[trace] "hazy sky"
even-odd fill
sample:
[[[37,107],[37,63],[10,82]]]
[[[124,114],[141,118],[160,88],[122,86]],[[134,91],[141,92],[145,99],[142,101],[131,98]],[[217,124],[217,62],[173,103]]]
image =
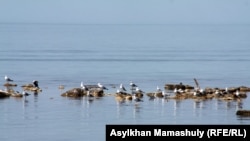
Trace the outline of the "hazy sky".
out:
[[[70,23],[93,24],[157,24],[190,23],[225,23],[250,24],[250,0],[0,0],[0,23],[7,23],[12,22],[25,23],[29,22],[36,23]]]

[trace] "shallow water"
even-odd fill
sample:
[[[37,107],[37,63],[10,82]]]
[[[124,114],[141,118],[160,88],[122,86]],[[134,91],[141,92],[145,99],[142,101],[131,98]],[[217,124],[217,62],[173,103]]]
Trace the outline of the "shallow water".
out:
[[[130,80],[136,83],[143,90],[147,92],[155,91],[157,85],[163,89],[166,83],[181,83],[195,86],[193,78],[197,79],[201,87],[226,87],[249,86],[249,67],[250,25],[78,25],[56,24],[0,24],[0,59],[1,65],[0,74],[11,77],[18,86],[13,89],[21,91],[21,85],[37,80],[43,91],[37,95],[32,94],[25,99],[11,97],[0,100],[0,125],[0,140],[12,141],[17,140],[49,140],[105,140],[105,124],[250,124],[250,118],[236,117],[235,112],[239,109],[250,109],[249,98],[244,99],[240,102],[234,101],[223,101],[215,99],[203,101],[185,100],[180,101],[161,99],[150,100],[145,96],[138,106],[133,102],[120,103],[116,102],[113,96],[109,95],[90,102],[85,98],[72,98],[62,97],[61,93],[72,88],[79,87],[82,80],[85,84],[96,84],[100,82],[110,89],[105,94],[112,94],[116,92],[116,88],[121,82],[128,90]],[[64,90],[57,89],[59,85],[66,85]],[[5,84],[4,79],[0,79],[0,83]],[[5,88],[1,85],[0,90]]]

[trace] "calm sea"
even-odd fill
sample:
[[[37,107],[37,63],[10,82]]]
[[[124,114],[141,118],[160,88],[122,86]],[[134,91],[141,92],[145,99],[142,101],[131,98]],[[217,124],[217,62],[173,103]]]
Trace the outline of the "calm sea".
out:
[[[18,86],[13,89],[18,91],[22,90],[20,86],[38,80],[43,91],[37,95],[29,95],[26,100],[12,97],[0,100],[0,140],[11,141],[25,141],[29,140],[42,141],[48,140],[59,141],[80,141],[84,140],[95,141],[105,140],[105,124],[250,124],[250,118],[237,117],[235,113],[239,108],[250,109],[250,98],[243,99],[241,103],[234,101],[223,101],[215,99],[204,101],[185,100],[179,101],[158,99],[150,100],[146,95],[137,107],[134,102],[117,103],[112,95],[103,97],[90,102],[83,98],[75,99],[62,97],[61,93],[76,87],[80,87],[81,80],[86,84],[95,84],[99,82],[110,89],[104,92],[113,95],[121,82],[129,90],[129,82],[133,80],[144,92],[154,92],[157,86],[163,89],[166,83],[181,83],[195,86],[194,77],[198,80],[201,87],[216,87],[223,88],[228,87],[249,86],[250,82],[250,25],[99,25],[55,24],[0,24],[0,78],[0,84],[5,83],[4,76],[8,75]],[[58,85],[66,85],[64,90],[58,89]],[[3,84],[0,89],[5,89]]]

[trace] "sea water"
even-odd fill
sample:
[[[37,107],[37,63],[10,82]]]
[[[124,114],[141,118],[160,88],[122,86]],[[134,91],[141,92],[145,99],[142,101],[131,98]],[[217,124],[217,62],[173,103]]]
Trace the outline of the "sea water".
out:
[[[249,98],[245,98],[241,102],[233,101],[225,101],[216,99],[201,101],[197,101],[190,99],[183,100],[159,99],[150,100],[147,96],[143,96],[143,101],[136,105],[134,101],[122,103],[117,102],[113,96],[121,82],[129,90],[129,83],[133,80],[144,92],[154,92],[157,86],[164,90],[165,84],[185,84],[195,86],[194,77],[198,80],[200,87],[204,88],[208,87],[217,88],[249,86],[250,71],[250,25],[228,25],[224,24],[216,25],[132,25],[95,25],[73,24],[11,24],[0,24],[0,76],[2,76],[0,89],[4,90],[4,75],[9,76],[18,85],[15,90],[22,91],[21,85],[30,83],[37,79],[42,90],[38,95],[32,94],[25,99],[11,97],[0,100],[0,140],[21,141],[34,140],[38,141],[51,140],[55,141],[70,140],[87,140],[92,141],[105,140],[105,124],[250,124],[250,118],[237,117],[235,113],[239,109],[250,109]],[[62,93],[73,88],[80,87],[81,81],[85,84],[96,84],[100,82],[109,89],[104,91],[108,96],[103,97],[89,101],[85,98],[77,98],[61,97]],[[64,85],[65,89],[58,89],[59,85]]]

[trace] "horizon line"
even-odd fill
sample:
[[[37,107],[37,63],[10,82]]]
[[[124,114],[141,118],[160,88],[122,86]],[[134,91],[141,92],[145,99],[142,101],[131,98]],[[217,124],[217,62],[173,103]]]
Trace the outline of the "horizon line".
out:
[[[56,25],[250,25],[250,23],[188,23],[190,22],[184,23],[81,23],[67,22],[69,23],[65,22],[0,22],[0,24],[39,24]]]

